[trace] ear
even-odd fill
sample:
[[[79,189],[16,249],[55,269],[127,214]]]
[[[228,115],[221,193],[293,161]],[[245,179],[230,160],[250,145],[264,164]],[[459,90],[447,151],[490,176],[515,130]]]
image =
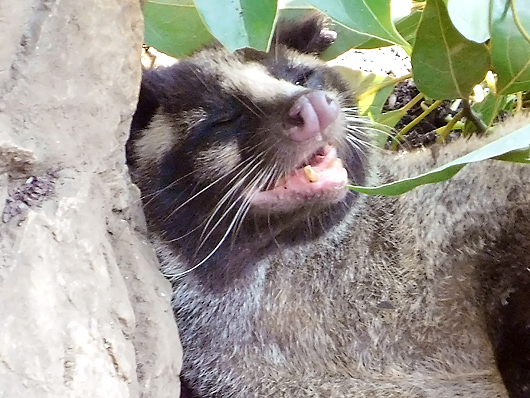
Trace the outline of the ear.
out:
[[[273,38],[273,45],[281,44],[303,53],[321,54],[325,50],[333,43],[337,36],[336,32],[327,28],[326,23],[325,16],[316,12],[311,14],[307,17],[300,20],[279,20],[276,26]]]

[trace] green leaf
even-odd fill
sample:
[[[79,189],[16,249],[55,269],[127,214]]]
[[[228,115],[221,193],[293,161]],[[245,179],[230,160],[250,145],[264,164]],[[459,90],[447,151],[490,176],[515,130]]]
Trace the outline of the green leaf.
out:
[[[397,32],[412,46],[414,44],[416,37],[416,33],[419,23],[421,19],[422,11],[420,10],[416,10],[395,24]],[[377,39],[372,38],[357,46],[357,48],[367,49],[383,47],[393,44]]]
[[[507,161],[515,163],[526,163],[526,164],[530,163],[530,150],[526,149],[528,150],[513,151],[499,156],[494,159],[498,160]]]
[[[394,79],[388,76],[380,76],[373,73],[367,73],[359,70],[355,70],[344,66],[334,66],[333,69],[337,70],[348,83],[350,87],[355,94],[358,100],[358,113],[362,116],[369,116],[373,120],[377,118],[380,114],[385,103],[397,83]],[[363,95],[369,91],[369,95]]]
[[[400,45],[407,49],[411,46],[399,35],[394,26],[391,19],[390,4],[390,0],[310,0],[310,3],[342,25],[347,29],[351,31],[351,35],[348,40],[350,43],[350,47],[355,47],[371,38],[379,39],[390,43]]]
[[[396,23],[396,28],[403,38],[412,46],[414,45],[416,39],[416,35],[423,11],[421,10],[414,10],[410,15]]]
[[[198,48],[205,46],[215,40],[204,25],[194,5],[192,0],[159,0],[157,1],[147,1],[144,6],[145,30],[145,43],[168,55],[175,57],[182,57],[190,55]]]
[[[490,91],[481,102],[474,103],[471,108],[480,118],[487,126],[491,126],[493,122],[501,110],[505,107],[508,102],[508,96],[500,96]]]
[[[490,0],[448,0],[447,5],[448,12],[453,25],[466,39],[479,43],[483,43],[490,38],[489,25],[489,10]]]
[[[374,187],[349,186],[352,190],[363,193],[373,195],[393,196],[405,193],[420,185],[445,181],[453,176],[467,164],[488,159],[508,160],[526,163],[530,163],[530,126],[526,126],[487,145],[447,164],[437,168],[427,173],[422,174],[416,177],[408,178],[395,182]]]
[[[407,112],[402,110],[403,109],[398,109],[390,111],[383,113],[382,113],[374,117],[374,121],[381,124],[392,128],[396,126],[400,120],[404,117]]]
[[[205,23],[212,34],[230,51],[246,47],[252,47],[258,50],[265,51],[268,49],[271,33],[274,23],[277,7],[277,0],[217,0],[213,1],[209,0],[195,0],[195,3]]]
[[[521,34],[514,22],[513,14],[508,0],[492,0],[491,23],[491,49],[493,68],[498,77],[497,84],[497,90],[499,94],[507,94],[530,89],[530,45]],[[525,30],[530,33],[530,2],[527,0],[515,0],[517,13]]]
[[[372,73],[370,75],[374,75],[373,80],[373,84],[379,85],[384,84],[382,88],[371,94],[361,97],[358,103],[360,110],[360,114],[368,116],[375,120],[377,120],[381,114],[382,109],[388,98],[393,91],[397,83],[389,84],[385,84],[395,79],[379,76]],[[367,77],[372,80],[372,76]]]
[[[433,99],[445,99],[468,98],[474,86],[483,80],[490,66],[489,54],[486,45],[473,42],[466,39],[453,27],[443,0],[428,0],[419,26],[411,60],[414,79],[419,90]]]

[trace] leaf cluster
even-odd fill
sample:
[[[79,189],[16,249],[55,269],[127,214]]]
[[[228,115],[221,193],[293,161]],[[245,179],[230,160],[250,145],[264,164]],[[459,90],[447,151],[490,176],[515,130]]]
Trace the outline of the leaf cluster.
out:
[[[461,129],[463,133],[482,132],[493,123],[501,112],[517,112],[526,109],[530,87],[530,3],[526,0],[313,0],[228,0],[148,0],[144,6],[146,44],[177,58],[189,55],[198,49],[217,40],[231,51],[245,47],[266,51],[270,45],[272,32],[278,19],[300,17],[317,9],[329,16],[338,35],[337,41],[321,56],[328,61],[352,48],[376,48],[391,45],[399,45],[411,56],[412,74],[396,78],[368,74],[346,68],[340,70],[354,87],[359,99],[360,113],[383,125],[393,127],[414,104],[421,102],[425,112],[398,132],[392,146],[395,150],[400,139],[422,119],[444,101],[451,101],[455,113],[437,133],[441,142],[455,129]],[[530,128],[520,130],[517,140],[510,139],[492,144],[496,151],[484,151],[430,173],[388,188],[367,192],[375,194],[398,194],[421,184],[445,180],[455,173],[468,162],[490,157],[500,157],[505,160],[524,161],[528,159],[528,151],[524,151],[530,144]],[[419,95],[401,109],[383,113],[383,105],[396,85],[411,76],[420,91]],[[397,11],[397,4],[406,4]]]

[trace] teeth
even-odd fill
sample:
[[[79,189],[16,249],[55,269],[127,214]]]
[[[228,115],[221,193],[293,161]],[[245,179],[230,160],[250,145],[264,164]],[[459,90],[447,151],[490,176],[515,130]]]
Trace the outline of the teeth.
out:
[[[303,168],[306,177],[311,183],[316,182],[319,180],[319,176],[318,175],[309,164]]]
[[[286,179],[287,178],[283,177],[277,181],[274,187],[275,188],[276,188],[285,184],[286,183]]]

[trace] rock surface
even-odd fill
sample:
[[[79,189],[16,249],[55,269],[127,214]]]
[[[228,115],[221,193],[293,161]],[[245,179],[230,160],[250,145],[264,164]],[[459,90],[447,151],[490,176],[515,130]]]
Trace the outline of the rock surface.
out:
[[[125,165],[124,148],[140,80],[140,57],[143,23],[138,0],[96,0],[74,1],[44,0],[0,0],[0,32],[2,39],[0,58],[0,199],[2,214],[0,224],[0,397],[18,398],[75,397],[133,397],[178,398],[181,354],[177,331],[170,308],[170,286],[158,272],[156,258],[140,231],[144,228],[136,190],[130,183]]]

